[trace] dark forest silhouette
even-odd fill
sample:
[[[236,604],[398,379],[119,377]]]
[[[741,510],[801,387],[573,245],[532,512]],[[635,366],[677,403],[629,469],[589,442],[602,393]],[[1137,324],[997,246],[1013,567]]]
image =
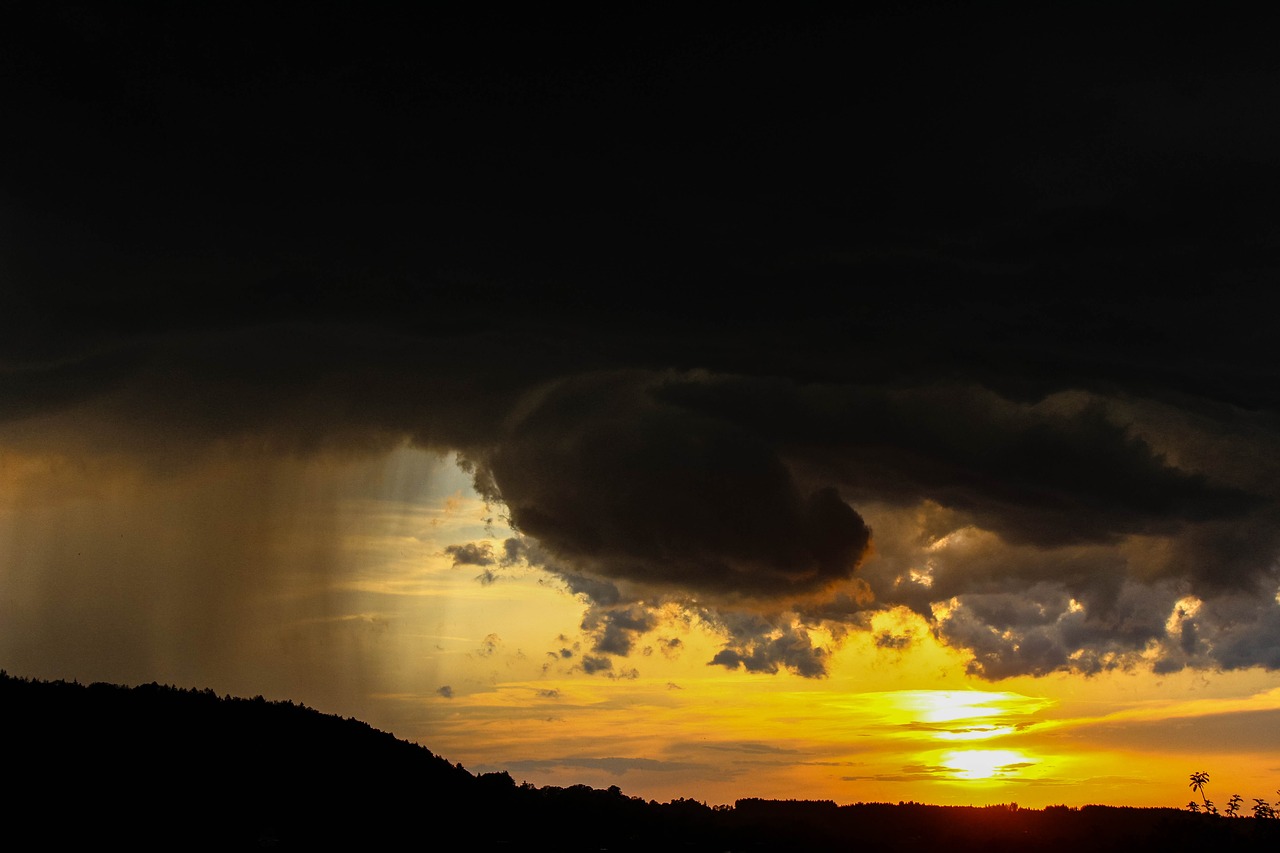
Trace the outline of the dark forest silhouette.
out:
[[[701,850],[729,851],[866,849],[975,851],[1136,850],[1273,849],[1280,843],[1280,821],[1218,817],[1171,808],[1129,808],[1098,805],[1025,809],[1012,804],[982,807],[744,799],[729,808],[681,798],[664,803],[627,796],[618,788],[532,786],[501,772],[475,775],[424,748],[350,718],[329,715],[296,703],[217,696],[213,691],[149,684],[134,687],[25,679],[0,671],[0,717],[5,725],[4,768],[12,791],[5,805],[8,838],[43,838],[52,843],[123,844],[134,849],[380,849],[406,845],[416,849]]]

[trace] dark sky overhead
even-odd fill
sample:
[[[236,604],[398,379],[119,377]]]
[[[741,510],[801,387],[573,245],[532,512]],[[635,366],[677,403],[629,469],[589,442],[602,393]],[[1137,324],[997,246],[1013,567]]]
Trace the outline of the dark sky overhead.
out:
[[[801,626],[856,631],[875,608],[901,605],[919,613],[986,678],[1127,666],[1280,668],[1280,395],[1270,294],[1280,268],[1280,61],[1269,20],[1123,4],[867,4],[843,15],[624,11],[547,15],[374,6],[2,3],[0,86],[6,129],[0,140],[0,443],[31,454],[59,447],[165,471],[229,446],[291,456],[335,448],[374,454],[408,442],[461,456],[476,485],[519,531],[501,555],[459,542],[454,561],[496,570],[520,560],[545,568],[588,597],[597,654],[626,655],[663,602],[677,601],[721,625],[729,638],[715,664],[823,676],[823,653]]]

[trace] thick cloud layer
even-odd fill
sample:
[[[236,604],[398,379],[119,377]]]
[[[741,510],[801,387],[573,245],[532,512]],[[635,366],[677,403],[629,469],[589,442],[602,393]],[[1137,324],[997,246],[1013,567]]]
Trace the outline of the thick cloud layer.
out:
[[[760,435],[728,420],[701,417],[685,408],[664,405],[654,396],[651,377],[605,374],[574,379],[535,392],[522,405],[494,449],[476,460],[478,482],[491,485],[488,496],[505,504],[515,525],[576,568],[601,576],[720,595],[791,595],[823,589],[850,578],[868,548],[870,533],[857,513],[830,486],[804,495],[775,451]]]
[[[961,11],[907,3],[825,19],[656,21],[620,13],[567,21],[425,15],[88,9],[57,3],[9,4],[0,55],[8,133],[0,200],[5,286],[0,293],[0,447],[171,468],[217,451],[301,455],[334,448],[376,455],[405,441],[462,454],[479,488],[520,532],[501,553],[462,541],[449,554],[491,583],[516,562],[542,566],[591,603],[583,628],[597,643],[581,664],[603,673],[659,626],[655,608],[676,603],[723,631],[717,666],[821,676],[832,643],[878,608],[907,607],[988,677],[1122,666],[1276,666],[1279,421],[1272,326],[1257,297],[1277,274],[1280,127],[1269,107],[1275,79],[1266,30],[1109,11]]]

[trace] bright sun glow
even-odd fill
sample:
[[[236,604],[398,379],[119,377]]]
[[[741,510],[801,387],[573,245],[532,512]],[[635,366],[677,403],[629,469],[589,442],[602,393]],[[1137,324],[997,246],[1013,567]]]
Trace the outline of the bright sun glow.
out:
[[[1006,713],[1010,710],[1010,705],[1016,705],[1028,698],[1016,694],[979,691],[935,691],[922,690],[901,692],[897,696],[902,708],[915,711],[919,722],[942,723],[983,719],[995,715]]]
[[[954,778],[964,780],[985,780],[1017,776],[1020,771],[1035,764],[1025,754],[1012,750],[959,750],[946,753],[942,756],[942,766],[954,774]]]
[[[1052,704],[1049,700],[1010,692],[912,690],[878,694],[877,698],[902,725],[912,729],[927,731],[934,740],[963,741],[988,739],[1016,732],[1020,726],[1012,718],[1027,716]]]

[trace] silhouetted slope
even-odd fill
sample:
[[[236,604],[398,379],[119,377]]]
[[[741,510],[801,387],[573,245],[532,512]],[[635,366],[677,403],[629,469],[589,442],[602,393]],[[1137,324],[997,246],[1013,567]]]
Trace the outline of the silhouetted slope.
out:
[[[379,836],[389,825],[418,816],[424,831],[460,804],[474,799],[475,778],[428,751],[357,721],[323,714],[295,704],[218,697],[210,691],[183,690],[151,684],[134,687],[25,681],[6,676],[0,680],[0,698],[6,734],[6,765],[20,790],[17,812],[58,839],[74,836],[142,841],[162,837],[189,843],[239,844],[274,838],[306,841]]]
[[[366,725],[287,702],[242,699],[154,684],[135,687],[26,680],[0,672],[0,713],[4,734],[6,841],[159,849],[411,849],[780,851],[784,850],[967,851],[1135,851],[1272,850],[1280,844],[1280,820],[1214,818],[1173,809],[946,807],[913,803],[837,805],[828,801],[739,800],[733,808],[712,808],[688,798],[661,803],[625,796],[620,789],[517,785],[507,772],[474,775],[427,750]]]

